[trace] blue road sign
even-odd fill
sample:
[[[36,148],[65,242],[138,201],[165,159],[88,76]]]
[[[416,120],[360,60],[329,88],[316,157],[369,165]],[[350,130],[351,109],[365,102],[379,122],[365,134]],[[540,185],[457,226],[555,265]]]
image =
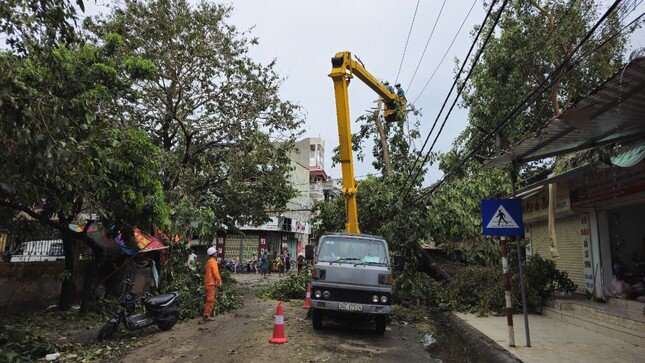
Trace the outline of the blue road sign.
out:
[[[501,236],[520,236],[524,235],[524,228],[522,214],[522,208],[521,199],[493,199],[491,200],[482,200],[482,222],[484,235]]]

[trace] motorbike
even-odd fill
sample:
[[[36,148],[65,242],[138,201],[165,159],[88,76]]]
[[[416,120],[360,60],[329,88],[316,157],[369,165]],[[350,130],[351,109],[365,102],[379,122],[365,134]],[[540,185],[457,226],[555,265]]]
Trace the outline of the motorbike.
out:
[[[180,320],[180,313],[176,306],[178,302],[179,293],[175,292],[154,296],[148,293],[140,294],[132,292],[134,284],[130,279],[125,281],[126,288],[120,303],[119,309],[116,315],[110,318],[108,322],[102,327],[98,335],[98,340],[103,340],[111,338],[117,331],[121,323],[129,330],[139,330],[151,325],[155,325],[160,329],[165,331],[171,329]],[[145,307],[145,313],[139,314],[134,314],[137,303],[140,299]]]

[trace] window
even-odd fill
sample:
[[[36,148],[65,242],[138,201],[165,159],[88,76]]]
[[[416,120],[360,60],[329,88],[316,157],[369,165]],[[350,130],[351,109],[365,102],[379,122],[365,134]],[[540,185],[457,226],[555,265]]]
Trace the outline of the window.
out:
[[[343,237],[329,237],[321,241],[322,245],[319,252],[318,261],[325,262],[344,260],[350,263],[361,263],[388,264],[388,258],[386,252],[385,245],[382,241]]]
[[[49,252],[49,256],[64,256],[63,244],[61,243],[53,243],[50,248]]]

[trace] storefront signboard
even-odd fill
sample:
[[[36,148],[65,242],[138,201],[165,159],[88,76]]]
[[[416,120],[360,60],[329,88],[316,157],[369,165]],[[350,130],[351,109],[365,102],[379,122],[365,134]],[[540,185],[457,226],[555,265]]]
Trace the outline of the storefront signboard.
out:
[[[590,229],[589,224],[589,219],[587,214],[583,214],[580,218],[580,233],[581,237],[583,258],[585,287],[586,293],[588,297],[593,296],[594,292],[594,278],[592,258],[591,247]]]
[[[571,188],[571,202],[574,207],[589,205],[616,198],[645,191],[645,160],[634,167],[628,168],[613,167],[603,168],[594,168],[592,172],[588,173],[587,177],[573,182]]]

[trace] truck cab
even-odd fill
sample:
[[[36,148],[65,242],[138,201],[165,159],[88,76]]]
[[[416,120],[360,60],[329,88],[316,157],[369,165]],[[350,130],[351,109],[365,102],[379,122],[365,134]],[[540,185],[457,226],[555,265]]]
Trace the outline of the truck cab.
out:
[[[361,234],[326,234],[321,237],[318,244],[316,259],[312,273],[312,320],[314,329],[320,329],[323,325],[323,317],[327,315],[344,316],[357,314],[374,320],[376,324],[376,331],[380,336],[384,333],[391,309],[392,293],[392,271],[390,266],[387,242],[383,238]]]

